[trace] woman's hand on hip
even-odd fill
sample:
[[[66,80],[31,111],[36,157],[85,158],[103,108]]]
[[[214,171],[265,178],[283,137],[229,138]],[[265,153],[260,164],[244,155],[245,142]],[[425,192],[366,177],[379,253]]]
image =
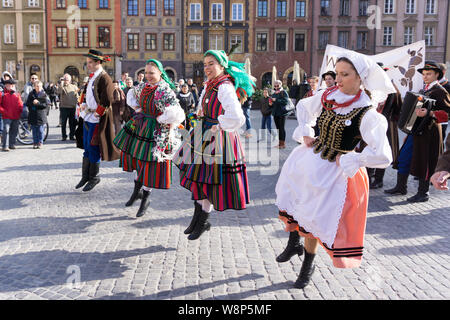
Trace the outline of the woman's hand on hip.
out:
[[[304,143],[307,147],[312,147],[315,140],[314,138],[308,136],[305,136],[303,137]]]

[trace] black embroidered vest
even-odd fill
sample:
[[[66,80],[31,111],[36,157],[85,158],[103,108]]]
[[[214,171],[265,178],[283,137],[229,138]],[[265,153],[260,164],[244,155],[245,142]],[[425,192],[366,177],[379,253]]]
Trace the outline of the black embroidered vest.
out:
[[[323,109],[322,112],[317,121],[320,132],[319,136],[315,141],[313,145],[313,149],[315,153],[321,153],[321,158],[333,162],[336,160],[336,156],[340,154],[345,154],[354,150],[357,145],[362,139],[360,129],[361,120],[365,114],[371,107],[369,105],[368,107],[358,108],[345,115],[336,114],[333,110],[329,110]]]

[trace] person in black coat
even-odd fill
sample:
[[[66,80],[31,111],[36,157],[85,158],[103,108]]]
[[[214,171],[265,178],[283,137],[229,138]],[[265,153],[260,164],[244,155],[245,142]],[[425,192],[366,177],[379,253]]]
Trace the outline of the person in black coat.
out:
[[[189,121],[186,120],[188,115],[193,112],[194,112],[195,108],[195,100],[193,95],[189,88],[188,84],[183,84],[181,88],[181,91],[177,94],[177,98],[179,101],[181,106],[184,111],[185,115],[185,129],[189,131],[190,127]]]
[[[33,135],[33,149],[39,149],[42,147],[44,138],[44,125],[47,124],[47,111],[51,103],[50,99],[46,93],[43,89],[43,85],[41,81],[37,81],[33,84],[34,88],[30,93],[27,99],[26,104],[29,110],[28,118],[28,122],[31,126],[32,131]]]

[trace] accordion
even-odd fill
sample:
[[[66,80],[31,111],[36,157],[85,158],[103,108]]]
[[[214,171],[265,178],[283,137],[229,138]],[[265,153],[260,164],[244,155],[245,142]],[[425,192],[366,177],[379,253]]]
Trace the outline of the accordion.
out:
[[[424,95],[419,94],[411,92],[407,92],[404,98],[400,113],[398,124],[399,129],[402,130],[405,134],[420,135],[424,129],[430,122],[431,116],[430,118],[429,113],[435,108],[436,100],[430,98]],[[428,109],[428,115],[424,117],[418,117],[415,110],[423,108]]]

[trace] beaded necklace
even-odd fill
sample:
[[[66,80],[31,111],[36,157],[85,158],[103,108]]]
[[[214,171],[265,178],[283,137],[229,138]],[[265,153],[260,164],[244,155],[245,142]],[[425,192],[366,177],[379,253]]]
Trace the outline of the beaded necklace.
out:
[[[346,102],[342,103],[338,103],[334,100],[329,100],[327,99],[329,95],[330,95],[338,90],[339,90],[338,86],[335,86],[328,88],[322,96],[321,101],[324,109],[328,111],[340,108],[344,108],[349,106],[360,99],[362,92],[361,88],[356,96],[352,99]],[[333,105],[336,107],[328,107],[328,105]]]

